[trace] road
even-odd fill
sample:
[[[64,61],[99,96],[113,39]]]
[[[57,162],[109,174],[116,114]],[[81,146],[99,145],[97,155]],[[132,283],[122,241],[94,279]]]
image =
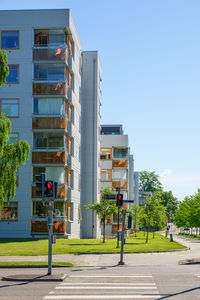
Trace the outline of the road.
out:
[[[12,282],[0,281],[0,300],[51,300],[66,299],[70,300],[87,299],[91,299],[95,300],[102,299],[122,299],[120,300],[132,299],[200,299],[200,265],[178,265],[178,259],[182,259],[200,256],[200,243],[192,240],[184,240],[184,243],[191,247],[190,251],[154,254],[133,254],[131,259],[131,254],[125,255],[124,259],[126,263],[123,267],[114,263],[120,257],[110,256],[110,265],[107,256],[104,265],[102,259],[96,261],[102,265],[93,267],[89,266],[70,268],[59,268],[53,269],[53,274],[62,273],[69,275],[62,283],[48,282]],[[45,269],[0,269],[0,277],[13,274],[39,274],[43,275],[48,271]]]

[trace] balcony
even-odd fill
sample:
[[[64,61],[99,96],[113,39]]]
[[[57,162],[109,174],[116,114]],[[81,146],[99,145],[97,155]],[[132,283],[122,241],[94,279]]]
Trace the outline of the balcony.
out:
[[[32,164],[62,164],[66,165],[67,163],[67,156],[66,152],[45,152],[47,151],[43,152],[37,151],[39,152],[34,152],[34,150],[33,149],[32,156]]]
[[[68,52],[67,48],[58,48],[42,47],[36,48],[36,46],[33,50],[33,60],[36,61],[51,61],[56,62],[54,61],[61,62],[65,62],[67,65],[68,63]]]
[[[31,225],[31,233],[34,234],[47,234],[48,232],[48,226],[47,221],[42,221],[32,220]],[[53,224],[53,233],[61,234],[65,234],[66,232],[66,230],[67,222],[58,221],[54,221]]]
[[[123,160],[125,159],[121,160],[113,160],[113,167],[117,167],[126,168],[128,167],[128,160]]]
[[[65,186],[58,186],[57,199],[63,199],[67,200],[67,187]],[[36,186],[32,186],[32,198],[41,198],[41,196],[37,195],[36,192]]]
[[[67,130],[68,126],[68,120],[66,118],[62,117],[34,117],[32,121],[32,129],[63,129]]]
[[[33,83],[33,95],[65,95],[67,98],[68,92],[68,86],[67,84],[63,82],[53,83],[49,83],[45,82],[47,83]]]
[[[128,181],[113,181],[112,183],[112,187],[115,188],[120,187],[118,188],[124,189],[128,189]]]

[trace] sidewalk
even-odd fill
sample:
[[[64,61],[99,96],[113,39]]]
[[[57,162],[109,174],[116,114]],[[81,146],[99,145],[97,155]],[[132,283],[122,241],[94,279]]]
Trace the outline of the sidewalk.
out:
[[[200,241],[183,237],[181,236],[173,235],[174,240],[188,247],[189,250],[176,251],[170,252],[152,253],[124,254],[124,261],[127,266],[140,266],[147,265],[151,266],[162,265],[171,265],[178,264],[180,260],[193,259],[197,259],[200,255]],[[64,255],[53,255],[53,262],[70,262],[77,266],[91,266],[95,267],[106,266],[112,266],[117,265],[120,259],[120,254],[76,254],[78,255],[70,254]],[[9,261],[7,262],[28,261],[48,261],[48,256],[0,256],[0,261],[2,262]]]

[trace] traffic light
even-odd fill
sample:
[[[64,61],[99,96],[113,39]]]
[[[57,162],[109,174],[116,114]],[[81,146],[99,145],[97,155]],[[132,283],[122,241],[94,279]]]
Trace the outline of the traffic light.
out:
[[[121,207],[123,204],[123,194],[118,193],[116,197],[116,205],[117,207]]]
[[[41,173],[40,175],[35,175],[36,179],[36,195],[41,196],[43,200],[45,197],[45,173]]]
[[[54,182],[50,180],[49,180],[45,182],[45,198],[53,198],[54,196]]]

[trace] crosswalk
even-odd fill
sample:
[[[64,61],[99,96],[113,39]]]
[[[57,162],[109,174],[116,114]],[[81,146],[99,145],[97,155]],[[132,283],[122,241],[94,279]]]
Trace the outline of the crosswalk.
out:
[[[69,276],[67,280],[61,283],[52,291],[42,299],[45,300],[76,300],[80,299],[84,300],[88,299],[98,300],[103,299],[107,300],[108,299],[112,300],[119,299],[123,300],[130,299],[159,299],[160,297],[159,292],[156,285],[153,281],[152,275],[149,274],[145,275],[140,274],[136,275],[124,275],[106,274],[96,275],[90,274],[92,275],[73,275]]]

